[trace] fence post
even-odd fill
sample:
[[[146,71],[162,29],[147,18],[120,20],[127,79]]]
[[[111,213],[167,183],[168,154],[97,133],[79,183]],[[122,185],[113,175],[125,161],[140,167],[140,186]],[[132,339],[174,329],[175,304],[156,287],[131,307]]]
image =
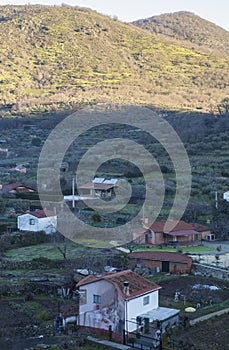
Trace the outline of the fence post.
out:
[[[113,326],[109,325],[109,339],[111,342],[112,338],[112,327]]]
[[[125,329],[123,329],[123,345],[126,345],[126,336]]]

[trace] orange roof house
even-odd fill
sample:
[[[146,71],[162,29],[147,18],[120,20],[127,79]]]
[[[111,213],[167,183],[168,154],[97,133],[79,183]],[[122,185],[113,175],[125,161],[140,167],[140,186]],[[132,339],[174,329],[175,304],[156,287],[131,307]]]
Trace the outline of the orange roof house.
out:
[[[193,226],[181,220],[177,223],[173,221],[156,221],[152,223],[148,222],[148,219],[144,219],[143,226],[141,229],[134,230],[133,235],[133,241],[138,244],[143,244],[147,245],[150,244],[154,245],[169,244],[185,243],[194,241],[200,239],[201,235],[198,231],[194,230]]]

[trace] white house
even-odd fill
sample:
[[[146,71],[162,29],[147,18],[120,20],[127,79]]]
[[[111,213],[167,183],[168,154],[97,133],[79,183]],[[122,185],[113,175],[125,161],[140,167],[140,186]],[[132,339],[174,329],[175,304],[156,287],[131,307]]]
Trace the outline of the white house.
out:
[[[17,221],[17,225],[19,230],[24,231],[29,231],[34,232],[45,231],[47,235],[56,231],[57,221],[57,216],[52,211],[36,210],[38,211],[31,212],[27,212],[24,214],[18,216]]]
[[[228,203],[229,201],[229,191],[225,191],[223,194],[223,199],[227,201]]]
[[[151,282],[147,279],[129,270],[119,272],[114,272],[98,276],[90,275],[82,279],[77,285],[80,296],[79,316],[78,321],[79,325],[87,327],[98,328],[108,330],[110,325],[113,332],[122,336],[123,330],[130,332],[137,330],[139,326],[138,322],[148,317],[148,321],[152,322],[148,316],[153,310],[157,312],[161,321],[170,319],[173,317],[178,317],[179,310],[158,307],[159,291],[161,287]],[[164,316],[166,309],[166,318]],[[160,314],[160,309],[163,309]],[[168,315],[168,309],[170,312]]]

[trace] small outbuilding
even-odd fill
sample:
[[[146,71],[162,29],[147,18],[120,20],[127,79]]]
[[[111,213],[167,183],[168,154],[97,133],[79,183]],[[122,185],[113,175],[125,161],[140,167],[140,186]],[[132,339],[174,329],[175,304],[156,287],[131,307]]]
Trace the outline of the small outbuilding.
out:
[[[81,186],[80,185],[81,195],[82,195],[94,197],[99,197],[105,199],[109,199],[115,196],[115,189],[117,186],[118,179],[112,179],[108,180],[104,178],[95,178],[95,179]]]
[[[208,237],[211,236],[212,236],[211,229],[207,226],[197,223],[191,223],[191,225],[195,231],[197,231],[199,235],[199,238],[202,240],[209,240]]]
[[[141,251],[136,252],[132,252],[128,254],[128,264],[131,269],[138,268],[147,268],[155,273],[158,272],[168,273],[175,274],[188,274],[191,272],[192,264],[192,258],[186,255],[178,253],[172,252],[163,252]]]

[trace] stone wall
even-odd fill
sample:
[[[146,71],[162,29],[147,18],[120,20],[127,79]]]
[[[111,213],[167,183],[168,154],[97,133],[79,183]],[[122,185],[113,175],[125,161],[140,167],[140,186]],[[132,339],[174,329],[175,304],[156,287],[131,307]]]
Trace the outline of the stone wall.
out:
[[[208,277],[212,277],[220,279],[229,281],[229,270],[224,269],[215,267],[208,266],[197,263],[193,263],[192,269],[192,273],[195,275],[199,275]]]
[[[221,310],[202,316],[203,317],[199,317],[193,320],[190,320],[190,324],[191,326],[199,322],[205,321],[211,318],[222,315],[226,313],[229,313],[229,308]]]

